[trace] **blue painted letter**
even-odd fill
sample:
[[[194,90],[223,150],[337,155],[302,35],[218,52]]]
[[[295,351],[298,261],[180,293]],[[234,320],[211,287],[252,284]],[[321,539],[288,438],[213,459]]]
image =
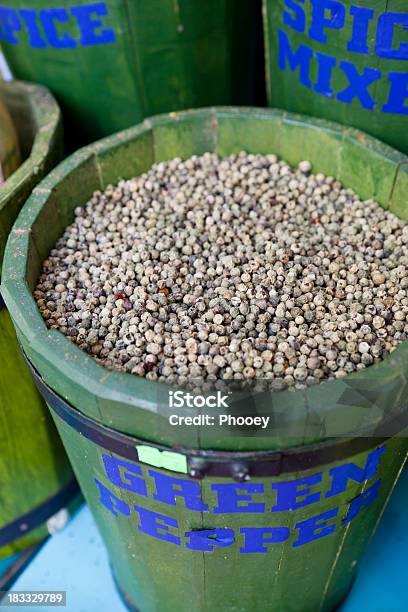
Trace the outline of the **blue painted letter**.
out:
[[[57,30],[55,22],[65,23],[69,22],[69,17],[65,8],[56,8],[54,9],[43,9],[40,13],[40,17],[44,30],[45,34],[50,45],[55,48],[75,48],[76,44],[75,40],[70,35],[66,33],[60,36]]]
[[[37,21],[37,11],[30,9],[19,9],[19,14],[23,20],[26,26],[29,37],[29,45],[33,48],[47,48],[47,43],[43,39]]]
[[[201,501],[201,490],[199,482],[169,476],[149,469],[149,474],[155,481],[156,489],[156,493],[153,497],[157,500],[166,504],[176,506],[176,497],[183,497],[186,508],[197,511],[204,511],[208,510],[208,506]]]
[[[335,532],[336,524],[328,525],[328,520],[337,516],[338,512],[338,508],[333,509],[309,519],[300,522],[295,525],[295,529],[299,529],[299,536],[297,541],[293,543],[293,547],[298,547]]]
[[[283,22],[294,30],[298,32],[304,32],[306,24],[306,21],[304,9],[297,2],[304,4],[304,0],[298,0],[298,2],[296,0],[285,0],[286,5],[295,15],[291,15],[286,9],[283,13]]]
[[[140,524],[138,530],[155,538],[170,542],[171,543],[180,546],[181,542],[180,538],[169,532],[169,527],[178,528],[178,521],[175,519],[135,505],[133,508],[139,513],[140,519]]]
[[[215,484],[211,485],[211,489],[217,492],[218,500],[218,506],[214,508],[213,512],[217,514],[246,512],[261,513],[265,513],[265,503],[260,503],[252,502],[252,494],[260,494],[264,492],[264,487],[263,483],[223,483],[221,484]],[[239,502],[247,502],[243,504]]]
[[[105,471],[110,481],[111,482],[120,488],[129,490],[140,495],[148,496],[145,482],[142,478],[137,477],[142,475],[141,467],[125,460],[119,459],[115,457],[107,455],[102,455]]]
[[[322,478],[322,473],[318,473],[302,479],[283,482],[279,482],[272,484],[272,488],[277,490],[277,504],[270,509],[273,512],[293,510],[318,502],[320,498],[320,492],[310,494],[310,486],[317,483],[321,482]]]
[[[0,20],[1,24],[0,35],[0,40],[13,44],[18,44],[18,40],[14,34],[17,32],[21,32],[22,28],[18,15],[16,10],[3,7],[0,7]]]
[[[367,457],[365,465],[363,468],[353,463],[347,463],[331,469],[329,473],[332,478],[332,484],[331,488],[326,494],[326,498],[345,492],[348,484],[349,479],[355,482],[362,483],[366,480],[373,478],[377,473],[381,457],[386,450],[386,446],[381,446],[370,453]]]
[[[408,97],[408,73],[390,72],[388,75],[388,79],[391,83],[390,91],[388,101],[382,108],[384,113],[395,114],[408,115]]]
[[[110,43],[114,43],[116,39],[114,31],[111,29],[103,29],[98,32],[96,30],[103,28],[103,23],[101,19],[93,18],[93,14],[98,17],[103,17],[108,15],[108,11],[105,2],[99,2],[97,3],[89,4],[82,6],[73,7],[70,12],[76,19],[81,32],[80,44],[84,46],[101,45]]]
[[[316,57],[318,64],[318,79],[314,87],[314,91],[332,99],[333,95],[333,90],[331,86],[332,73],[333,69],[336,65],[336,58],[325,54],[316,52]]]
[[[308,32],[310,38],[322,43],[327,43],[327,37],[325,31],[326,28],[335,29],[342,29],[345,21],[345,9],[344,5],[337,1],[333,0],[310,0],[312,7],[312,18],[311,25]],[[326,17],[326,11],[330,10],[330,16]]]
[[[402,42],[395,50],[393,47],[394,32],[395,26],[400,25],[404,30],[408,30],[408,13],[398,13],[386,12],[381,15],[378,20],[377,37],[375,48],[375,51],[378,56],[383,58],[399,60],[408,60],[408,42]]]
[[[305,45],[300,45],[297,51],[295,53],[291,47],[288,35],[282,30],[278,30],[279,44],[279,66],[280,70],[284,71],[286,67],[286,60],[293,73],[299,66],[299,74],[300,82],[305,86],[309,88],[311,84],[309,75],[310,63],[313,56],[313,51]]]
[[[122,500],[115,495],[102,483],[98,479],[94,478],[95,483],[99,486],[100,496],[99,502],[103,505],[115,516],[119,516],[117,511],[126,516],[130,516],[130,509],[128,505]]]
[[[382,73],[378,70],[365,67],[361,75],[355,65],[347,61],[340,62],[340,67],[348,78],[349,82],[348,86],[342,91],[337,94],[337,100],[349,104],[351,104],[354,98],[358,98],[363,108],[371,110],[375,107],[376,103],[368,91],[368,87],[374,82],[381,79]]]
[[[350,503],[349,509],[346,518],[342,521],[342,525],[348,523],[356,517],[359,513],[362,508],[366,508],[369,506],[377,499],[379,491],[379,487],[381,483],[381,479],[378,479],[372,486],[363,492]]]
[[[350,10],[350,14],[354,17],[352,35],[351,39],[346,46],[348,51],[365,54],[370,54],[370,49],[367,43],[369,22],[371,21],[375,13],[373,9],[351,5]]]
[[[289,538],[290,532],[289,527],[272,527],[268,528],[241,528],[240,532],[244,534],[245,539],[244,546],[240,549],[240,553],[267,553],[268,551],[266,545],[271,544],[284,542]]]

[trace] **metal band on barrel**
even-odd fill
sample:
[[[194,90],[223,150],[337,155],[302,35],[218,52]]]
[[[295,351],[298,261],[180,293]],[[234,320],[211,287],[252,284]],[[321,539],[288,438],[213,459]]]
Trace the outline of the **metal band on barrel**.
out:
[[[75,480],[73,480],[55,495],[49,498],[44,502],[32,510],[13,521],[0,528],[0,547],[5,546],[26,535],[35,529],[39,527],[60,510],[68,505],[79,492],[79,487]]]
[[[27,360],[37,386],[52,410],[64,421],[83,436],[101,447],[129,460],[143,462],[139,458],[136,445],[148,446],[163,451],[174,451],[186,457],[187,463],[187,473],[191,478],[200,479],[204,477],[225,477],[240,481],[246,480],[252,477],[269,477],[304,470],[331,463],[373,448],[408,426],[408,415],[407,411],[387,425],[387,436],[379,435],[378,431],[373,431],[370,437],[360,437],[326,441],[322,443],[278,451],[229,452],[179,448],[171,448],[134,437],[105,426],[78,411],[59,396],[47,385],[31,363]]]

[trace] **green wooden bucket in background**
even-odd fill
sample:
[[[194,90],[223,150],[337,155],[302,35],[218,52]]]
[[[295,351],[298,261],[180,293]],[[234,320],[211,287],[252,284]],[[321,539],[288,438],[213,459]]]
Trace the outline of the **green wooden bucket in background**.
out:
[[[262,435],[249,435],[226,426],[177,428],[169,425],[168,386],[123,373],[108,372],[56,330],[48,331],[32,296],[42,263],[68,223],[73,222],[75,206],[86,203],[93,191],[145,171],[156,161],[215,151],[222,155],[241,151],[275,153],[294,164],[305,158],[312,162],[314,171],[335,176],[365,198],[375,198],[402,218],[408,218],[408,174],[403,166],[394,182],[402,155],[372,138],[334,124],[276,110],[217,108],[162,115],[82,149],[58,166],[34,191],[17,220],[7,245],[2,290],[26,357],[51,410],[78,479],[107,546],[117,584],[128,607],[142,612],[233,611],[330,611],[348,594],[360,559],[374,531],[406,459],[408,344],[404,343],[381,363],[342,379],[331,380],[298,392],[284,391],[242,398],[257,413],[269,414],[274,426]],[[243,408],[241,394],[233,392],[229,411]],[[185,409],[186,416],[199,416],[200,409]],[[224,408],[213,413],[229,413]]]
[[[0,9],[0,27],[1,45],[11,69],[16,77],[45,84],[57,97],[68,125],[67,138],[83,144],[135,124],[152,114],[215,104],[254,104],[254,75],[255,31],[260,11],[260,0],[206,0],[202,2],[187,0],[27,0],[3,0]]]
[[[0,97],[0,187],[8,177],[17,169],[21,162],[20,149],[16,130],[7,107],[3,99]]]
[[[408,152],[408,9],[406,0],[295,0],[264,0],[264,24],[267,65],[267,87],[270,106],[333,120],[362,129],[407,154]]]
[[[35,387],[19,350],[12,323],[0,295],[0,560],[42,541],[49,533],[46,522],[60,510],[68,506],[78,491],[66,456],[44,402]],[[62,156],[62,138],[59,108],[50,93],[42,87],[21,82],[0,83],[0,95],[7,104],[18,135],[23,162],[0,188],[0,272],[7,237],[18,212],[34,187],[49,170],[55,166]]]

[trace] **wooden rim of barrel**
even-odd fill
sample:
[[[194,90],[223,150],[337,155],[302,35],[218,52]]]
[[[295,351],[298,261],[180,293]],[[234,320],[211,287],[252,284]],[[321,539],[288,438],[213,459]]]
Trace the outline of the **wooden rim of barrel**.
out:
[[[95,190],[145,171],[156,161],[213,151],[225,155],[245,149],[253,153],[275,153],[293,165],[308,158],[317,172],[335,176],[347,187],[351,187],[364,199],[375,198],[381,205],[386,206],[397,167],[404,157],[397,151],[360,131],[329,122],[273,109],[260,109],[220,107],[160,115],[82,149],[60,164],[34,191],[21,214],[12,233],[7,250],[2,289],[26,355],[54,391],[87,416],[109,427],[139,438],[169,446],[174,444],[172,433],[157,429],[160,393],[168,386],[129,374],[110,371],[100,365],[56,330],[48,330],[36,306],[32,292],[42,264],[58,237],[72,220],[73,208],[86,202]],[[380,363],[340,379],[332,379],[299,391],[280,391],[258,395],[259,406],[268,406],[288,429],[298,427],[297,440],[304,422],[317,418],[317,426],[313,434],[304,437],[302,444],[312,444],[339,435],[339,419],[349,417],[359,431],[362,425],[372,426],[401,409],[401,390],[406,388],[408,342],[404,342]],[[238,438],[228,433],[216,440],[206,439],[198,430],[189,434],[189,447],[218,450],[262,450],[295,446],[290,437]],[[407,218],[408,171],[404,166],[400,171],[393,195],[391,211],[398,216]],[[54,233],[43,231],[47,223]],[[319,429],[321,419],[326,430]]]
[[[2,187],[6,179],[17,170],[21,163],[20,146],[16,128],[11,116],[9,109],[2,95],[0,93],[0,187]]]
[[[9,110],[18,135],[23,161],[17,169],[3,184],[0,191],[0,272],[7,237],[20,209],[31,193],[38,180],[39,175],[43,176],[62,158],[62,136],[61,113],[59,107],[51,93],[45,88],[35,84],[18,81],[0,82],[0,94],[4,99]]]

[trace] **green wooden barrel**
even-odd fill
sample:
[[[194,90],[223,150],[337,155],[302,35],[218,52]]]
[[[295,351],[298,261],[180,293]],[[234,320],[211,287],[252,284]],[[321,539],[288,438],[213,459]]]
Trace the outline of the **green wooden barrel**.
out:
[[[45,538],[49,532],[45,522],[70,503],[76,490],[71,469],[48,412],[32,381],[18,347],[12,323],[0,295],[0,528],[0,558],[5,558],[34,544]],[[0,189],[0,272],[7,237],[20,208],[38,182],[61,158],[62,150],[60,111],[54,99],[44,88],[22,82],[0,83],[0,94],[6,102],[18,134],[24,163],[6,180]]]
[[[8,176],[14,172],[17,169],[21,162],[19,145],[16,131],[9,112],[4,100],[0,97],[0,188]]]
[[[212,151],[225,155],[244,150],[255,153],[276,153],[294,165],[304,158],[311,160],[314,170],[335,176],[366,198],[373,197],[401,217],[408,218],[408,173],[404,167],[396,174],[402,155],[357,131],[326,122],[274,110],[217,108],[162,115],[83,149],[66,160],[35,189],[19,217],[8,243],[2,289],[27,360],[53,415],[83,491],[107,545],[117,584],[129,608],[149,612],[202,610],[251,612],[331,610],[346,596],[364,550],[377,524],[406,458],[408,343],[403,343],[382,362],[342,379],[331,380],[301,391],[265,393],[249,397],[233,391],[226,409],[214,409],[213,415],[237,414],[250,404],[249,414],[268,414],[274,424],[268,431],[252,433],[226,426],[177,428],[170,425],[169,387],[128,374],[107,371],[56,330],[47,330],[32,294],[44,260],[67,224],[74,219],[74,208],[89,199],[93,191],[146,171],[154,162]],[[200,417],[201,409],[185,408],[185,416]]]
[[[1,45],[13,74],[18,78],[38,82],[48,87],[57,96],[68,124],[67,136],[83,143],[130,126],[153,114],[212,104],[253,104],[253,89],[254,31],[259,0],[208,0],[204,2],[187,0],[46,0],[3,0],[0,9]]]
[[[279,0],[264,0],[264,22],[269,104],[273,106],[332,120],[362,129],[407,154],[408,151],[408,8],[405,0]]]

